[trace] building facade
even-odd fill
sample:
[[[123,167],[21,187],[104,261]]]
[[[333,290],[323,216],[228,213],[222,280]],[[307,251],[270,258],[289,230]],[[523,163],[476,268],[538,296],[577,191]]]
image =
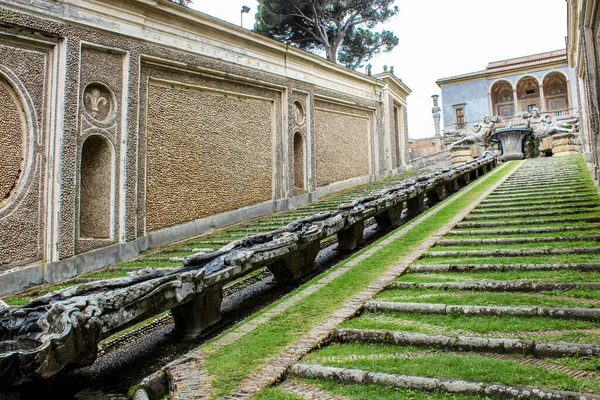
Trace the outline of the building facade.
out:
[[[568,12],[568,23],[567,52],[569,65],[576,71],[577,87],[577,94],[580,104],[580,117],[581,121],[580,130],[582,134],[582,151],[593,172],[596,181],[600,181],[600,146],[599,142],[600,121],[600,2],[596,0],[567,0]]]
[[[0,0],[0,121],[0,288],[0,294],[15,290],[15,285],[56,281],[131,257],[146,249],[245,219],[294,207],[341,188],[364,183],[408,168],[409,158],[405,101],[411,90],[390,72],[368,76],[165,0]]]
[[[509,117],[524,112],[530,112],[534,107],[543,113],[550,113],[557,117],[564,117],[578,114],[577,82],[575,72],[568,64],[565,49],[548,52],[489,63],[485,70],[440,79],[436,81],[442,93],[443,128],[445,132],[462,132],[483,120],[485,116]]]

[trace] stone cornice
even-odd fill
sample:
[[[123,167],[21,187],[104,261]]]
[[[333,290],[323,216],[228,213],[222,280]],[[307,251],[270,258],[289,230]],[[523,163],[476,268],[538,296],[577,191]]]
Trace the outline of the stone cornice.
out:
[[[0,7],[82,27],[117,34],[162,46],[199,55],[285,77],[313,84],[324,88],[374,101],[378,99],[377,88],[386,85],[378,79],[333,63],[313,54],[279,42],[189,8],[180,6],[168,0],[0,0]]]

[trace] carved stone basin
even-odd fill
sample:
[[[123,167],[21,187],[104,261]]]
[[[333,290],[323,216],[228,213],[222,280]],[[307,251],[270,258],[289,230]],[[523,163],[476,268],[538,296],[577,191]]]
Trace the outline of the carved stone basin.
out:
[[[504,161],[516,160],[520,160],[524,158],[523,147],[523,140],[531,133],[531,129],[524,126],[509,126],[511,127],[500,128],[496,129],[492,136],[492,139],[499,141],[502,149],[502,157]]]

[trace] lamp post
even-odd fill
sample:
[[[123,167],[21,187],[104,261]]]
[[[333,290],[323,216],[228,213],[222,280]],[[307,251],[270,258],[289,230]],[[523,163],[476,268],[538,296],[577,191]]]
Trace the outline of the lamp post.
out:
[[[245,6],[242,6],[240,14],[240,26],[243,27],[243,14],[245,13],[249,13],[250,9],[251,11],[250,7],[243,5]]]

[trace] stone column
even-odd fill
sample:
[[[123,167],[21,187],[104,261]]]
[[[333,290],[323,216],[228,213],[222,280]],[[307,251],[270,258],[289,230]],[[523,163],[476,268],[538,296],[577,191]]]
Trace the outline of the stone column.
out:
[[[514,109],[514,113],[512,114],[516,114],[519,113],[519,105],[517,96],[517,92],[516,88],[513,88],[513,97]]]
[[[549,111],[548,106],[547,106],[545,97],[544,88],[543,84],[539,84],[540,102],[540,110],[542,110]]]

